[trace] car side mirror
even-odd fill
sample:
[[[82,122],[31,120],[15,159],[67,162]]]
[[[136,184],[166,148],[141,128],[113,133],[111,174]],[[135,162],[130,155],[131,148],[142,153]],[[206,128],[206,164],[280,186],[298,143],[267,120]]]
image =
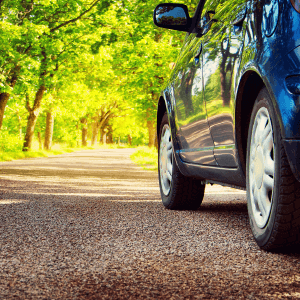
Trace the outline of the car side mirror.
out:
[[[156,26],[175,30],[182,31],[188,31],[189,28],[191,23],[191,20],[189,16],[188,10],[186,5],[180,4],[164,3],[166,4],[160,4],[155,8],[153,17],[154,23]]]

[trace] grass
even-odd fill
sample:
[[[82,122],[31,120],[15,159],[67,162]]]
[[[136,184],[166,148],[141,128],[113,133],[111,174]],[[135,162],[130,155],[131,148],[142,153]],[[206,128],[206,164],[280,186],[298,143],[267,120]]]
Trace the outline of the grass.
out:
[[[154,147],[150,148],[145,146],[139,146],[135,152],[130,156],[131,160],[135,163],[141,165],[142,168],[146,170],[158,170],[158,167],[157,162],[158,158],[157,149]]]
[[[116,144],[98,145],[94,147],[90,146],[86,147],[69,147],[65,145],[61,144],[56,144],[52,147],[51,151],[42,150],[38,150],[38,144],[34,143],[32,151],[22,152],[24,151],[0,151],[0,161],[9,161],[28,158],[46,157],[67,153],[84,150],[105,149],[127,148],[131,146],[129,146],[125,144]]]
[[[30,151],[25,152],[21,151],[0,152],[0,161],[10,161],[19,159],[30,158],[42,157],[46,157],[54,155],[58,155],[60,154],[74,152],[80,150],[77,148],[63,148],[60,150],[54,150],[48,151],[44,150]]]

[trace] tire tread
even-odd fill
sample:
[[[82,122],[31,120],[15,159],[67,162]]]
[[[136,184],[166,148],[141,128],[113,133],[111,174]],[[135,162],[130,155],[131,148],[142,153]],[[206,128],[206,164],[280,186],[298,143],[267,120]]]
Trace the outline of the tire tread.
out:
[[[277,206],[277,210],[275,220],[275,225],[269,241],[266,245],[261,248],[266,250],[270,250],[276,248],[281,248],[291,246],[295,244],[300,242],[300,236],[299,232],[300,224],[300,209],[298,208],[300,205],[300,183],[293,174],[289,164],[283,144],[281,143],[280,152],[280,181],[281,183],[279,199],[280,204]]]
[[[202,184],[200,180],[191,177],[187,177],[182,174],[179,169],[176,163],[175,158],[173,153],[173,163],[172,182],[172,186],[169,195],[167,196],[164,195],[160,183],[160,190],[163,201],[164,206],[169,209],[176,210],[193,210],[198,209],[202,202],[204,195],[205,188],[205,184]],[[161,135],[162,128],[164,124],[168,123],[168,117],[166,113],[165,113],[162,119],[160,127],[160,134]],[[159,135],[159,140],[161,139]],[[160,181],[160,175],[159,178]]]
[[[250,220],[250,225],[255,239],[257,243],[262,249],[267,250],[281,249],[292,246],[300,243],[300,183],[295,177],[290,167],[289,161],[283,143],[281,132],[280,125],[277,119],[275,110],[266,87],[263,87],[259,93],[254,104],[252,112],[249,126],[247,150],[247,186],[248,208],[248,212]],[[254,119],[258,111],[262,107],[266,107],[269,111],[273,127],[275,150],[275,183],[273,188],[272,203],[273,203],[267,224],[262,228],[258,227],[253,216],[251,200],[249,190],[249,155],[252,129]]]
[[[174,186],[172,198],[173,198],[171,204],[166,208],[175,209],[173,210],[179,209],[177,210],[192,209],[190,210],[197,209],[201,205],[204,194],[205,185],[202,185],[200,181],[196,179],[182,175],[175,162],[174,161],[175,166],[174,167],[176,171],[174,181]]]

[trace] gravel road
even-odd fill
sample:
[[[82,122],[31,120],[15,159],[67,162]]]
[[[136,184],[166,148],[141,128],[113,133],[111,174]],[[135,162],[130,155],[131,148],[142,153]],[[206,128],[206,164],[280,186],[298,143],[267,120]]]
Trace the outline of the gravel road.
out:
[[[218,186],[207,186],[206,193],[202,206],[196,211],[168,211],[161,205],[156,171],[145,171],[130,162],[129,155],[135,150],[129,149],[89,150],[47,158],[31,159],[1,163],[0,178],[0,299],[300,299],[300,249],[293,249],[279,253],[270,253],[260,250],[254,241],[248,223],[245,192]]]

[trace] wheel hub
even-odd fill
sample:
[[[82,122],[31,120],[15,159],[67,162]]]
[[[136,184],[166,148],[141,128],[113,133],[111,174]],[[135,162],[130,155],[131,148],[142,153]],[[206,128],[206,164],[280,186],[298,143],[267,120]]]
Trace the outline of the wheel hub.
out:
[[[273,130],[270,116],[267,107],[261,107],[257,112],[254,121],[251,134],[250,148],[249,171],[248,175],[249,177],[249,193],[251,204],[252,213],[257,226],[260,228],[264,228],[268,222],[271,211],[274,183],[275,169],[274,152],[275,150],[273,138]]]
[[[165,124],[161,133],[160,149],[159,154],[159,162],[160,182],[163,193],[167,196],[169,194],[171,186],[172,180],[172,172],[173,154],[170,129],[168,124]]]
[[[264,172],[264,160],[262,147],[259,144],[256,149],[255,155],[254,166],[255,179],[257,188],[260,189],[262,185]]]

